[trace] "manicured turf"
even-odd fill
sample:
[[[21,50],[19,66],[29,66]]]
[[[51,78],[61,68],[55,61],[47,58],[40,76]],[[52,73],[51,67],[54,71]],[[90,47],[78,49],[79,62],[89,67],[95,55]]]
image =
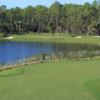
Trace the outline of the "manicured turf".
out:
[[[96,100],[100,100],[100,78],[98,79],[97,79],[90,81],[86,83],[86,86],[88,90],[89,91],[95,96]]]
[[[65,43],[82,43],[95,44],[99,44],[100,46],[100,37],[90,36],[84,36],[81,38],[77,38],[69,36],[59,36],[45,35],[39,35],[27,34],[25,35],[12,35],[14,38],[10,41],[29,41],[44,42],[50,42]]]
[[[50,62],[33,65],[19,68],[14,69],[2,72],[0,72],[0,100],[100,100],[100,60],[98,59],[99,60],[77,61],[73,60],[59,61],[53,62],[55,61]]]

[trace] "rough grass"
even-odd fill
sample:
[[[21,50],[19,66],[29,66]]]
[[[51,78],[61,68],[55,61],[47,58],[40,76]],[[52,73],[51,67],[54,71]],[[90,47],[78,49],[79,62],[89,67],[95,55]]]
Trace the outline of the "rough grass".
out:
[[[52,62],[43,63],[29,66],[18,68],[1,72],[0,73],[0,100],[97,100],[95,99],[100,100],[100,95],[99,97],[100,92],[98,86],[99,88],[100,81],[97,80],[96,83],[91,80],[93,80],[100,79],[100,61],[99,59],[97,60],[81,61],[69,60],[57,62],[52,61]],[[97,97],[94,95],[97,94]],[[95,86],[96,84],[96,88],[95,90]]]

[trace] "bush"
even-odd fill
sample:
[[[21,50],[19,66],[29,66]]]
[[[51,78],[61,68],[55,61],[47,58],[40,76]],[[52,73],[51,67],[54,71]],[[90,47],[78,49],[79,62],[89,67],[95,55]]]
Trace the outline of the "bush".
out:
[[[6,33],[0,33],[0,38],[8,37],[9,35]]]

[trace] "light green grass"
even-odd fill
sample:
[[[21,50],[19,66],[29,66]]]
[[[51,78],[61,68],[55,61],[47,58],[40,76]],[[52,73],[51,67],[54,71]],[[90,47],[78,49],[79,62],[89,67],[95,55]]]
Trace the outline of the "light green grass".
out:
[[[39,35],[28,34],[24,35],[11,35],[15,38],[11,40],[14,41],[29,41],[44,42],[50,42],[65,43],[87,43],[90,44],[88,43],[95,44],[100,44],[100,37],[87,36],[83,36],[83,38],[77,38],[69,36],[70,35],[64,36],[60,36],[46,35]]]
[[[97,81],[96,85],[97,89],[93,90],[95,92],[91,93],[92,88],[93,88],[95,83],[92,82],[92,80],[100,79],[100,61],[99,59],[97,60],[81,61],[69,60],[57,62],[58,61],[54,62],[55,61],[50,62],[33,65],[25,67],[18,68],[2,72],[0,72],[0,100],[100,100],[100,95],[97,99],[94,93],[96,92],[99,95],[100,93],[99,89],[98,89],[100,82],[100,81]],[[88,83],[88,86],[86,84]],[[89,89],[87,88],[88,87],[89,87]]]

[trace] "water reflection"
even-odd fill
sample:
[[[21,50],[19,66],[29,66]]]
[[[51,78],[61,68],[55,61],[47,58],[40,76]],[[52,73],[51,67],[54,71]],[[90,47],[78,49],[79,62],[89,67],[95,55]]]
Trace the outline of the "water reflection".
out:
[[[70,44],[54,43],[47,43],[31,42],[0,42],[0,64],[15,63],[20,60],[22,60],[29,57],[34,55],[46,53],[48,54],[52,54],[59,55],[59,54],[65,57],[83,57],[100,55],[100,46],[94,45],[78,44]]]

